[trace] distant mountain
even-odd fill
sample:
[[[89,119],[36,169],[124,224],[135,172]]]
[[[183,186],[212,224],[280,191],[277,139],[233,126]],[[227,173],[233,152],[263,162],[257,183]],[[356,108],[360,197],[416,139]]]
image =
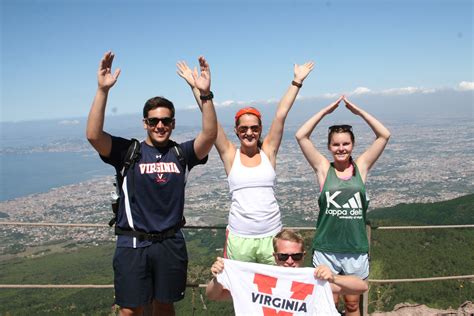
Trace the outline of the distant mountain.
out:
[[[455,122],[457,118],[473,118],[474,102],[474,90],[463,91],[448,89],[440,89],[432,92],[420,91],[398,93],[371,92],[349,95],[349,99],[381,120],[404,120],[424,122],[431,119],[450,118]],[[10,122],[0,122],[1,133],[0,137],[7,138],[11,134],[16,135],[18,140],[24,137],[38,137],[53,128],[59,133],[66,136],[79,131],[82,138],[85,132],[85,125],[87,118],[85,112],[83,117],[79,117],[49,120]],[[243,107],[252,106],[258,108],[262,113],[264,127],[271,123],[279,100],[272,100],[241,102],[215,100],[218,117],[221,125],[232,126],[236,111]],[[312,115],[335,100],[337,96],[326,96],[306,97],[312,91],[301,91],[302,97],[298,98],[288,116],[287,123],[291,125],[300,125]],[[106,114],[105,125],[106,130],[126,132],[134,132],[142,130],[142,114],[140,109],[133,113],[113,114],[113,107],[109,107]],[[200,126],[201,122],[198,107],[188,108],[176,104],[176,117],[177,127],[188,126]],[[340,107],[326,119],[330,126],[333,120],[354,120],[354,115],[344,108],[343,102]],[[30,129],[34,125],[35,135],[31,135]]]
[[[406,94],[387,94],[373,93],[349,96],[349,99],[384,122],[394,120],[425,122],[430,119],[451,118],[451,122],[455,122],[457,118],[473,118],[474,100],[474,91],[439,90],[431,93],[417,92]],[[325,97],[302,97],[297,99],[288,116],[287,125],[300,125],[321,109],[337,99],[337,95],[331,98]],[[254,101],[247,103],[232,103],[227,106],[216,106],[219,121],[224,125],[232,125],[235,113],[239,108],[250,106],[258,108],[262,113],[264,127],[269,126],[275,113],[278,101]],[[338,109],[329,116],[324,119],[323,126],[328,126],[334,123],[360,121],[341,103]],[[177,122],[182,125],[195,125],[201,122],[196,119],[197,105],[195,109],[177,111]],[[310,93],[302,90],[302,96]]]
[[[474,224],[474,194],[470,194],[451,200],[433,203],[400,204],[393,207],[378,209],[369,212],[368,217],[371,222],[376,223],[381,226],[406,225],[451,225]]]

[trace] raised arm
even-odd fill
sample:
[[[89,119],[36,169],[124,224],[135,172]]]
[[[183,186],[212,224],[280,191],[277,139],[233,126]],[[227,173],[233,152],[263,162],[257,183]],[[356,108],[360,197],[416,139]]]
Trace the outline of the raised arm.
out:
[[[324,265],[320,265],[315,268],[314,273],[314,277],[319,279],[328,281],[331,285],[332,292],[338,294],[343,294],[356,295],[361,294],[368,290],[368,286],[366,282],[358,277],[350,275],[339,275],[333,274],[329,267]]]
[[[338,106],[343,97],[342,96],[334,102],[324,108],[313,116],[300,127],[295,136],[300,147],[305,157],[311,166],[317,174],[319,184],[322,185],[326,178],[326,174],[330,164],[329,160],[322,155],[316,148],[310,139],[310,136],[317,125],[322,119],[325,116],[333,112]]]
[[[306,77],[307,77],[314,67],[314,62],[308,62],[302,65],[294,64],[294,79],[287,91],[280,101],[268,134],[265,138],[262,145],[262,149],[269,158],[274,168],[276,167],[276,158],[283,134],[285,121],[288,114]]]
[[[363,118],[371,128],[375,134],[376,138],[372,144],[361,156],[357,158],[356,162],[363,181],[365,182],[367,177],[368,172],[380,156],[382,153],[391,135],[389,130],[380,122],[374,117],[351,102],[344,97],[343,100],[347,108],[353,113]]]
[[[109,90],[116,82],[120,74],[120,69],[116,69],[112,75],[112,65],[114,57],[113,53],[109,51],[105,53],[99,64],[97,75],[98,81],[98,85],[96,93],[89,113],[86,130],[86,136],[88,140],[97,152],[101,155],[106,157],[110,154],[112,145],[111,136],[103,131],[106,104]]]
[[[213,103],[212,98],[201,100],[202,120],[202,129],[196,138],[194,144],[194,150],[198,159],[204,158],[210,151],[217,137],[217,118]],[[210,88],[211,82],[211,78],[209,65],[203,56],[199,56],[200,74],[196,72],[192,74],[196,87],[199,91],[201,96],[209,96],[211,93]]]
[[[209,282],[206,288],[206,294],[210,300],[219,301],[233,299],[229,291],[223,288],[222,284],[217,281],[216,276],[221,273],[224,269],[224,263],[223,258],[217,257],[217,259],[211,267],[211,271],[213,275],[213,279]]]
[[[224,164],[227,174],[229,173],[231,168],[236,149],[234,145],[230,142],[225,133],[222,127],[218,121],[217,123],[217,130],[218,128],[217,137],[215,143],[216,148]],[[184,79],[188,83],[191,88],[196,101],[201,111],[202,111],[202,102],[200,99],[201,94],[199,90],[195,85],[194,76],[197,76],[197,69],[191,70],[184,61],[177,62],[177,71],[178,75]]]

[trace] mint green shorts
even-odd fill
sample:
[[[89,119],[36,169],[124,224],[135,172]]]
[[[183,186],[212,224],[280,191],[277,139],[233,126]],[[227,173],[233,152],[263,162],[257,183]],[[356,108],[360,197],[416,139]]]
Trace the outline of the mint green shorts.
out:
[[[245,237],[241,237],[231,233],[229,230],[226,230],[226,241],[224,251],[224,258],[241,261],[275,265],[275,260],[273,254],[273,236],[259,238]]]

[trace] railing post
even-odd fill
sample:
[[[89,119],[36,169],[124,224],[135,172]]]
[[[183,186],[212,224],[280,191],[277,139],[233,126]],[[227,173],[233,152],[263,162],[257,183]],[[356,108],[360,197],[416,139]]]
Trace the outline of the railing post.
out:
[[[370,287],[369,288],[364,294],[363,292],[363,299],[362,308],[363,306],[362,314],[363,316],[367,316],[369,315],[368,312],[369,293]],[[366,225],[366,229],[369,247],[369,260],[370,258],[371,238],[371,228],[370,223]]]
[[[195,287],[193,287],[192,290],[192,315],[194,316],[197,308],[196,309],[195,296]]]

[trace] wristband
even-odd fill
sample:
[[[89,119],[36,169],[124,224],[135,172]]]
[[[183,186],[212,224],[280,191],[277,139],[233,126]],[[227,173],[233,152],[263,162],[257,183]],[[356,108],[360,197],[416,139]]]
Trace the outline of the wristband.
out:
[[[297,86],[295,87],[301,88],[302,87],[302,83],[299,83],[295,81],[292,81],[292,85]]]
[[[211,100],[212,100],[214,96],[211,90],[208,95],[200,95],[200,100],[204,101]]]

